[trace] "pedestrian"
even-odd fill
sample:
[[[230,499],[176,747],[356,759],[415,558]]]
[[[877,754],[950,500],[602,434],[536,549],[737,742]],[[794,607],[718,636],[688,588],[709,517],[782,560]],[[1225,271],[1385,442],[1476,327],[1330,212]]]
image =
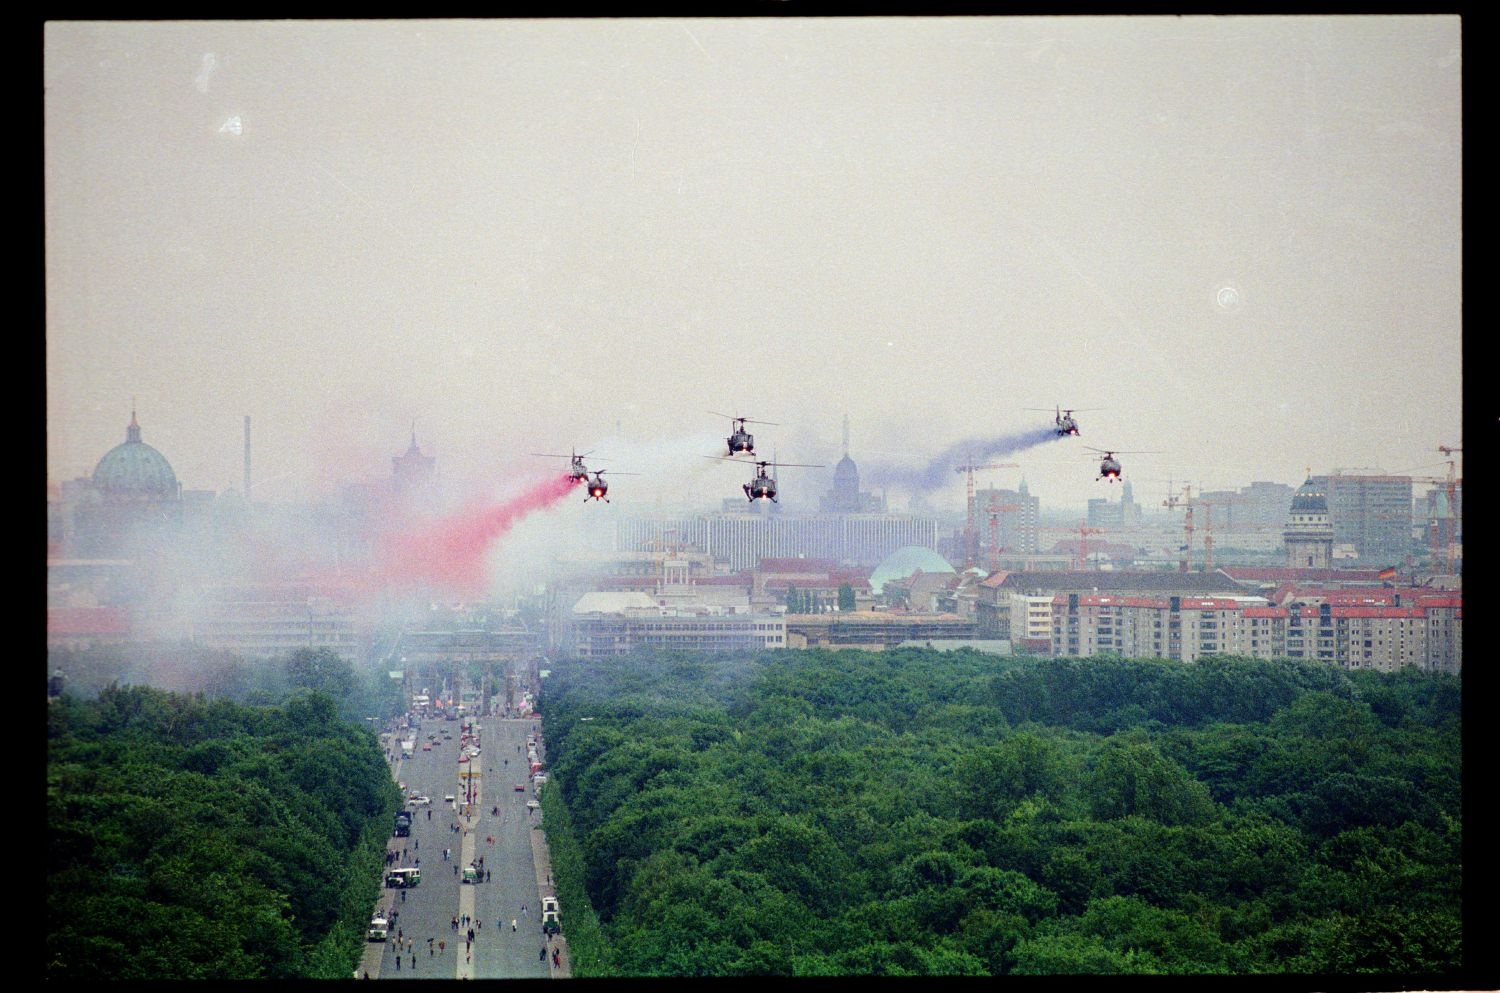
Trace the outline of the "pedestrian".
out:
[[[446,948],[446,940],[440,940],[438,944],[439,944],[439,951],[444,952]]]
[[[406,892],[404,888],[401,892],[401,899],[403,903],[406,901]]]
[[[420,845],[419,839],[414,839],[413,848],[414,852],[420,849]]]
[[[421,861],[419,856],[415,861],[415,867],[420,868]]]
[[[415,954],[411,955],[410,966],[413,970],[415,968],[416,960]]]
[[[491,876],[491,872],[490,870],[486,870],[485,877],[486,875],[486,881],[488,882]]]
[[[435,939],[434,937],[429,937],[427,940],[430,952],[433,947]]]
[[[527,912],[526,904],[522,903],[521,906],[521,912],[522,916],[526,916]]]
[[[482,929],[482,919],[477,919],[476,917],[475,921],[475,925],[477,929]]]
[[[547,949],[545,945],[540,948],[539,960],[544,961],[547,957]]]
[[[457,877],[459,873],[459,868],[455,862],[453,868],[455,877]]]
[[[517,920],[514,919],[511,921],[513,933],[517,930]]]
[[[401,964],[401,958],[399,954],[396,957],[396,970],[400,972]]]

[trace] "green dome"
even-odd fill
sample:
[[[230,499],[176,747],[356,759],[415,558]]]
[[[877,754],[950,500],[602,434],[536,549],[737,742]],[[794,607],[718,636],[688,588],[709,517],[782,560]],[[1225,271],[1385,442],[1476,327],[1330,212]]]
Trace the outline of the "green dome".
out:
[[[169,462],[160,452],[140,440],[140,428],[132,411],[132,420],[127,429],[127,440],[106,453],[96,466],[92,478],[95,489],[107,499],[124,500],[161,500],[176,499],[179,495],[179,486]]]
[[[1329,510],[1325,495],[1321,487],[1314,484],[1313,480],[1310,478],[1295,492],[1291,506],[1291,514],[1327,514]]]
[[[956,573],[954,567],[935,551],[919,546],[906,546],[894,552],[879,564],[870,577],[871,590],[877,594],[883,591],[883,586],[887,581],[904,579],[918,571],[929,573]]]

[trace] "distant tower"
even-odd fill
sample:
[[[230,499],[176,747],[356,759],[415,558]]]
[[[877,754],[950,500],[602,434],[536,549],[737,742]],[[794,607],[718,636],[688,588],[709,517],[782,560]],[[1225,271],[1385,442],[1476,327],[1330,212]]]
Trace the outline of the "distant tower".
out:
[[[410,446],[404,454],[393,458],[393,487],[398,497],[408,497],[433,484],[435,473],[435,458],[423,455],[418,448],[415,435],[415,425],[413,421]]]
[[[842,430],[843,440],[843,456],[834,468],[832,488],[822,497],[821,508],[824,513],[858,513],[865,509],[865,502],[859,489],[859,476],[857,467],[849,454],[849,422],[847,414],[843,418]]]
[[[1334,535],[1326,495],[1310,476],[1294,495],[1283,534],[1287,566],[1294,568],[1331,569]]]
[[[244,496],[246,507],[250,504],[252,477],[251,472],[252,463],[251,458],[251,422],[249,414],[244,416]]]

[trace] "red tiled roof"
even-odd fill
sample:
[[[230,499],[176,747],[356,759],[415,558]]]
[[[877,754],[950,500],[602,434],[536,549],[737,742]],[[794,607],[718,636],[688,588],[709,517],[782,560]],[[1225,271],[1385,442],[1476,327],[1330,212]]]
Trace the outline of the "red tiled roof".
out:
[[[1352,618],[1385,618],[1389,619],[1410,618],[1425,618],[1425,611],[1417,607],[1371,606],[1337,606],[1332,608],[1330,612],[1333,617]]]
[[[1433,595],[1431,596],[1419,596],[1415,598],[1415,605],[1421,608],[1462,608],[1462,595]]]
[[[1111,595],[1081,595],[1078,599],[1079,606],[1090,606],[1164,608],[1169,607],[1169,600],[1165,598]],[[1059,596],[1052,599],[1053,605],[1067,605],[1068,596]]]
[[[832,559],[810,558],[761,558],[756,568],[758,572],[766,573],[828,573],[838,571],[839,567],[838,562]]]
[[[128,613],[124,608],[115,607],[47,608],[47,631],[49,635],[79,636],[88,635],[108,635],[127,636],[130,632]]]
[[[1224,574],[1237,581],[1249,581],[1273,583],[1281,583],[1302,581],[1379,582],[1380,569],[1321,569],[1278,567],[1249,567],[1227,566],[1220,569]]]
[[[750,578],[742,574],[711,576],[696,577],[691,580],[693,584],[698,585],[750,587],[753,582]]]
[[[1108,595],[1080,595],[1077,602],[1081,606],[1114,606],[1160,608],[1164,609],[1170,606],[1169,598]],[[1243,609],[1240,602],[1232,599],[1222,598],[1181,597],[1179,605],[1180,610],[1236,610]],[[1053,605],[1064,605],[1068,603],[1068,596],[1057,596],[1052,599]]]

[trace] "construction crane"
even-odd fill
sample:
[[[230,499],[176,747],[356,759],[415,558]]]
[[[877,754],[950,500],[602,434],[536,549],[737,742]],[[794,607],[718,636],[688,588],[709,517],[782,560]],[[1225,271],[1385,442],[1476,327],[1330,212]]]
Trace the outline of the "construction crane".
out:
[[[1191,493],[1191,483],[1185,483],[1181,500],[1175,493],[1171,493],[1167,499],[1162,503],[1169,511],[1183,505],[1185,512],[1185,521],[1184,525],[1185,543],[1182,547],[1183,556],[1180,560],[1179,571],[1184,573],[1189,572],[1192,558],[1192,547],[1194,526],[1193,521],[1193,499]]]
[[[1088,570],[1087,538],[1088,534],[1104,534],[1102,529],[1090,527],[1081,522],[1078,528],[1069,529],[1070,533],[1076,533],[1080,535],[1079,558],[1082,562],[1082,570]]]
[[[1427,526],[1431,567],[1435,570],[1441,562],[1444,574],[1452,575],[1455,571],[1458,555],[1458,534],[1461,529],[1459,505],[1457,493],[1463,479],[1457,475],[1455,459],[1449,458],[1447,462],[1448,470],[1446,477],[1411,477],[1412,481],[1442,487],[1447,503],[1447,516],[1443,517],[1436,514],[1428,518]],[[1439,445],[1438,449],[1442,454],[1450,456],[1456,452],[1463,452],[1461,447]]]
[[[1204,572],[1213,573],[1213,535],[1212,531],[1214,502],[1203,499],[1201,495],[1195,502],[1204,508]]]
[[[999,504],[996,497],[992,494],[988,507],[990,528],[990,533],[992,560],[992,572],[998,571],[1000,567],[999,561],[1001,550],[999,539],[999,520],[1000,514],[1014,512],[1020,509],[1020,505],[1013,503]]]
[[[955,471],[967,474],[967,511],[964,541],[965,569],[977,566],[978,552],[978,533],[976,523],[976,502],[973,472],[980,470],[990,470],[1019,467],[1018,463],[1002,463],[976,464],[972,462],[955,467]]]

